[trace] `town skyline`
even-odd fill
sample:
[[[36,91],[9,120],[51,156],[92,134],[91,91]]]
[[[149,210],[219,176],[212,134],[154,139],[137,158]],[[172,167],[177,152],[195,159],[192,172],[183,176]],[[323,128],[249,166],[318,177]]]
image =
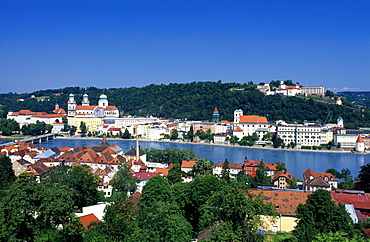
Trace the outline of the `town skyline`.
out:
[[[216,81],[245,83],[251,81],[257,84],[274,80],[292,80],[304,86],[322,86],[331,91],[357,90],[370,90],[369,50],[370,26],[369,1],[334,1],[302,3],[291,1],[282,3],[271,1],[260,1],[256,3],[231,3],[224,1],[142,1],[106,2],[64,1],[51,3],[46,1],[38,1],[30,3],[26,1],[0,2],[1,16],[0,75],[1,93],[13,92],[22,93],[48,89],[56,89],[69,86],[108,88],[136,86],[140,87],[152,84],[186,83],[196,81]]]

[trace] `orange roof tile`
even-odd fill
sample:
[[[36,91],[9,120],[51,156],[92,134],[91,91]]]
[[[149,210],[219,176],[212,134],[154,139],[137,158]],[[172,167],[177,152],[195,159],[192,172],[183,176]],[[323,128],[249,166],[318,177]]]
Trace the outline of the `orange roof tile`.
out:
[[[195,165],[196,161],[189,161],[183,160],[181,164],[181,167],[184,168],[191,168]]]
[[[88,229],[88,225],[93,222],[99,222],[100,220],[92,213],[84,216],[82,216],[80,217],[80,221],[81,221],[86,231]]]
[[[268,122],[266,117],[262,117],[255,115],[242,115],[244,116],[240,116],[240,120],[239,123],[267,123],[265,124],[270,123]]]
[[[237,132],[241,132],[244,130],[238,126],[239,127],[236,127],[233,131]]]
[[[168,174],[169,169],[167,168],[156,168],[156,173],[162,174],[163,176],[167,176]]]

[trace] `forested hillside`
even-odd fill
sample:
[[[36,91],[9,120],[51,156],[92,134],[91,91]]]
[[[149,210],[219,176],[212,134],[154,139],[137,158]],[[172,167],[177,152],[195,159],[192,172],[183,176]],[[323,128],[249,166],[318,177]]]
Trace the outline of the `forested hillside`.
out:
[[[291,122],[295,121],[300,122],[304,120],[324,122],[329,113],[333,113],[331,122],[335,122],[337,116],[342,116],[348,128],[355,128],[359,126],[370,126],[370,114],[367,109],[364,113],[341,106],[317,102],[294,97],[266,96],[255,89],[256,85],[251,82],[247,83],[225,83],[219,82],[195,82],[183,84],[174,83],[167,85],[157,85],[153,84],[143,87],[99,89],[94,87],[83,88],[77,87],[67,87],[63,89],[43,90],[25,94],[10,93],[6,94],[0,94],[0,102],[4,117],[9,110],[16,111],[27,109],[34,111],[44,111],[51,113],[56,102],[62,108],[67,109],[68,94],[73,93],[78,104],[80,104],[84,93],[89,94],[90,105],[96,105],[100,94],[104,93],[108,96],[109,104],[117,106],[125,115],[154,116],[168,118],[176,118],[198,120],[211,120],[213,109],[217,107],[222,119],[233,121],[233,110],[242,109],[245,115],[249,114],[266,116],[270,122],[281,119]],[[346,104],[351,105],[348,101],[344,100]],[[17,99],[24,99],[24,101],[17,101]],[[29,98],[33,95],[37,98]]]

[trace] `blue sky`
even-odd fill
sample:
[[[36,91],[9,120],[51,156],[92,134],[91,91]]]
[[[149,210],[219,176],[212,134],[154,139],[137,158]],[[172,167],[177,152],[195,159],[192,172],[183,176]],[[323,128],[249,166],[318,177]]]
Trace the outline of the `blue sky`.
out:
[[[274,0],[236,1],[178,0],[146,1],[142,0],[124,1],[32,0],[0,0],[0,93],[14,92],[21,93],[44,89],[51,89],[73,86],[87,87],[92,86],[101,88],[143,86],[151,84],[182,83],[205,80],[221,80],[225,82],[245,82],[252,81],[256,83],[290,79],[303,85],[311,86],[320,85],[333,90],[370,90],[370,1],[339,1],[284,1]]]

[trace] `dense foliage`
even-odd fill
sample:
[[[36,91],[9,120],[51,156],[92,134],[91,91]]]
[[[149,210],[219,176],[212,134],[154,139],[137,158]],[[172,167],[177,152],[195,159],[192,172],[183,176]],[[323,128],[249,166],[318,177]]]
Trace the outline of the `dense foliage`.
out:
[[[247,114],[266,116],[270,122],[281,120],[303,122],[304,120],[324,122],[329,113],[333,113],[334,119],[342,115],[347,127],[370,126],[370,112],[366,110],[363,117],[361,112],[341,106],[294,97],[266,96],[261,92],[255,89],[256,85],[251,82],[247,83],[225,83],[219,82],[195,82],[183,84],[174,83],[167,85],[152,85],[140,87],[100,89],[93,87],[84,88],[76,87],[68,87],[61,89],[36,91],[30,94],[18,94],[12,93],[0,94],[0,105],[4,117],[9,110],[17,111],[23,109],[28,109],[32,111],[45,111],[49,113],[53,111],[55,103],[59,103],[60,107],[66,109],[69,94],[74,93],[77,104],[81,102],[83,93],[87,93],[91,104],[97,104],[100,94],[105,93],[108,97],[110,105],[115,105],[127,115],[154,116],[169,118],[176,118],[196,120],[211,120],[214,107],[217,107],[222,119],[233,120],[233,113],[235,109],[241,109]],[[30,98],[31,95],[44,98],[39,101],[35,98]],[[21,98],[25,101],[16,101]],[[345,103],[351,105],[350,101]],[[238,91],[232,88],[239,88]]]
[[[293,233],[300,241],[305,242],[305,241],[309,242],[313,240],[315,236],[321,233],[327,233],[340,231],[345,233],[351,237],[353,230],[353,223],[343,204],[337,204],[333,201],[329,192],[322,189],[320,189],[309,195],[306,204],[299,204],[296,212],[297,216],[298,222]]]

